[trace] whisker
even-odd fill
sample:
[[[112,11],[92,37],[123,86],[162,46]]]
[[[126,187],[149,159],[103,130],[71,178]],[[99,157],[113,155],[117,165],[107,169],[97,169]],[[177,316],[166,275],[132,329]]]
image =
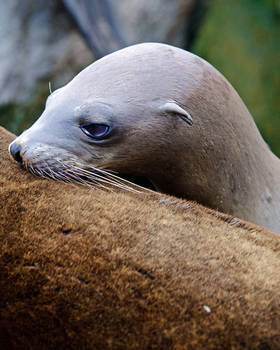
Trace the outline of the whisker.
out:
[[[82,177],[77,176],[77,173],[71,170],[72,166],[71,167],[67,165],[60,161],[58,162],[66,169],[65,171],[69,177],[75,181],[84,185],[90,186],[93,184],[104,189],[112,191],[109,188],[99,183],[97,179],[93,178],[89,181],[86,180],[81,178]]]
[[[135,191],[139,193],[141,193],[140,192],[132,188],[131,188],[119,181],[113,180],[104,176],[96,173],[97,172],[90,172],[87,170],[79,168],[75,166],[70,166],[72,167],[76,170],[74,171],[78,173],[81,175],[83,175],[89,177],[91,180],[93,176],[93,180],[94,179],[98,178],[98,182],[99,181],[116,186],[120,188],[127,189],[125,190]],[[108,175],[107,173],[106,175]]]
[[[88,186],[94,186],[108,191],[112,191],[112,187],[114,187],[127,191],[139,194],[146,192],[150,192],[154,193],[155,192],[120,177],[112,173],[112,171],[99,168],[86,164],[80,162],[73,158],[71,164],[69,162],[65,162],[60,159],[51,158],[53,159],[42,159],[38,163],[33,163],[25,164],[26,169],[30,171],[33,174],[40,177],[66,182],[72,184],[77,183]],[[39,154],[37,158],[41,159]]]
[[[128,180],[122,178],[114,174],[112,174],[112,172],[107,170],[93,167],[94,166],[87,165],[87,167],[93,169],[93,171],[97,171],[102,173],[116,180],[121,183],[125,183],[133,186],[134,187],[141,189],[143,191],[151,192],[154,193],[158,193],[152,190],[136,184]]]
[[[111,185],[115,186],[128,190],[132,190],[125,185],[121,183],[117,183],[115,180],[109,179],[106,177],[97,173],[96,171],[92,172],[90,172],[82,168],[77,167],[72,165],[67,165],[67,170],[76,175],[84,176],[88,179],[90,183],[93,182],[97,183],[101,181],[102,182]],[[64,163],[62,167],[66,167]]]

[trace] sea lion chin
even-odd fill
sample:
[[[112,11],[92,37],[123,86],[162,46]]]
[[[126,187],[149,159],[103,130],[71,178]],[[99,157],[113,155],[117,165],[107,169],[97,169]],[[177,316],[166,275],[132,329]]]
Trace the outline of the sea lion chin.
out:
[[[180,197],[191,199],[207,206],[258,224],[280,234],[280,160],[271,152],[262,138],[248,110],[230,83],[211,65],[195,55],[178,48],[158,43],[145,43],[126,48],[104,57],[87,67],[65,86],[55,91],[48,97],[45,110],[39,119],[10,145],[9,150],[13,157],[33,173],[66,181],[82,181],[105,186],[121,181],[110,172],[143,176],[150,180],[157,190]],[[123,187],[130,187],[122,182]]]

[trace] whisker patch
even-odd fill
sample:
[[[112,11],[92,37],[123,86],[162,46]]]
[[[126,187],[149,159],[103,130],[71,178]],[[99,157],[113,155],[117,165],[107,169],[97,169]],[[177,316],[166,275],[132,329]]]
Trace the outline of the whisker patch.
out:
[[[146,192],[150,192],[154,193],[154,191],[133,183],[114,174],[110,171],[89,165],[72,158],[65,160],[56,158],[54,155],[52,159],[43,159],[37,154],[35,158],[24,164],[24,165],[28,171],[37,176],[44,178],[50,178],[54,180],[74,184],[74,183],[89,186],[95,186],[102,189],[112,191],[113,187],[134,193],[140,194]],[[37,151],[41,154],[40,150]]]

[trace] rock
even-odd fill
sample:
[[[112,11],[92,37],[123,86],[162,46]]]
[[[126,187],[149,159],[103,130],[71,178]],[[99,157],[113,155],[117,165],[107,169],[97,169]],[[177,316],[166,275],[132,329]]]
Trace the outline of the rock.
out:
[[[65,11],[55,1],[31,0],[12,0],[0,2],[0,43],[1,47],[0,66],[0,87],[1,91],[0,100],[0,104],[17,103],[27,101],[30,97],[38,81],[46,78],[55,77],[52,85],[62,85],[72,78],[74,72],[82,66],[94,60],[93,55],[86,45],[84,41],[73,27],[71,20],[65,15]]]

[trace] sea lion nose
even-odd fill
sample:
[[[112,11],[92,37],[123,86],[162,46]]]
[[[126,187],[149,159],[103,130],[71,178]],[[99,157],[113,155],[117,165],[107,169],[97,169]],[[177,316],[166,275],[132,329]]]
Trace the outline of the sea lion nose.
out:
[[[17,162],[22,163],[22,158],[21,154],[20,154],[22,150],[22,146],[18,143],[16,142],[12,142],[9,147],[9,151],[12,156]]]

